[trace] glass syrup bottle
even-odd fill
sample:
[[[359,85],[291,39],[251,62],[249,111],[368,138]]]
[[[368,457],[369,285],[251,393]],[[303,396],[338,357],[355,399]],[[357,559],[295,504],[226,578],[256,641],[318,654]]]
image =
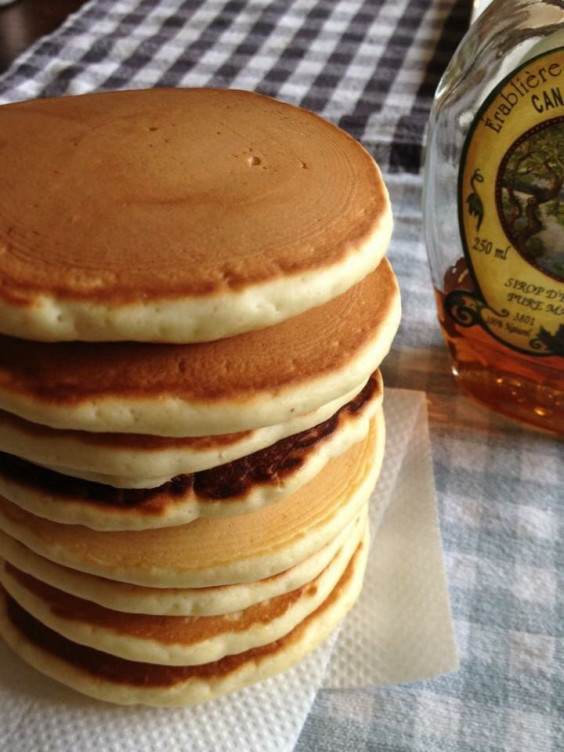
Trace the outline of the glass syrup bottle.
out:
[[[446,70],[437,90],[429,124],[425,167],[424,208],[425,237],[441,327],[450,352],[453,372],[461,385],[478,400],[503,414],[564,435],[564,0],[493,0],[470,28]]]

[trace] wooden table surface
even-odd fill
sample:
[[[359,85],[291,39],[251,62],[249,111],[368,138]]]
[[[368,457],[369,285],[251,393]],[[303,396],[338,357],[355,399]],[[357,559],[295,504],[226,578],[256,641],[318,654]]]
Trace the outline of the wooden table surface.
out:
[[[60,25],[68,15],[83,5],[85,0],[17,0],[11,4],[0,8],[0,72],[6,70],[14,58],[27,48],[38,38],[50,32]]]

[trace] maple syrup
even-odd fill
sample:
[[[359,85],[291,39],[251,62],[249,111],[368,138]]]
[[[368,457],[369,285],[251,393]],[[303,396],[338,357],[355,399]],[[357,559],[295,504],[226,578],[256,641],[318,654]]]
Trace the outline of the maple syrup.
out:
[[[513,350],[487,335],[481,328],[472,330],[455,321],[445,309],[445,299],[449,291],[464,289],[472,290],[470,278],[464,259],[460,259],[459,263],[450,269],[445,276],[444,291],[435,290],[439,322],[450,353],[453,373],[463,388],[482,403],[505,415],[564,435],[564,376],[559,358],[545,358],[540,364],[537,358],[516,354]]]
[[[437,303],[439,322],[452,359],[452,370],[461,385],[479,401],[506,415],[564,435],[564,156],[564,0],[516,0],[509,5],[501,0],[494,0],[470,28],[439,84],[430,120],[425,169],[424,206],[425,237]]]

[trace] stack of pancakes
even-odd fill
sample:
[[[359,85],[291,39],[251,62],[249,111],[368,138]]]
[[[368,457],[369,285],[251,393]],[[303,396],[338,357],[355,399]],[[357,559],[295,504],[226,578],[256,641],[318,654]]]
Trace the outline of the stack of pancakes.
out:
[[[368,501],[380,469],[384,446],[383,389],[378,369],[400,322],[399,291],[385,254],[391,233],[391,209],[376,163],[352,138],[312,113],[246,91],[159,90],[99,94],[28,102],[0,107],[0,169],[6,189],[0,199],[0,576],[2,591],[0,632],[17,653],[42,672],[89,695],[118,703],[189,704],[207,700],[281,671],[318,645],[341,621],[360,591],[367,552]]]

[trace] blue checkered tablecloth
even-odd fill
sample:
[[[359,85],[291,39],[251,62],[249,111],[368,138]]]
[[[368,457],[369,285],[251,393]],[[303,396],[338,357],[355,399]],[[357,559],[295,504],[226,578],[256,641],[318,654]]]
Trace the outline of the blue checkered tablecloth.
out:
[[[389,255],[401,284],[404,310],[402,325],[383,370],[387,386],[426,391],[428,398],[434,468],[448,580],[461,661],[461,668],[451,675],[403,686],[320,691],[295,752],[558,752],[564,749],[564,712],[563,457],[562,444],[550,437],[529,431],[481,409],[459,392],[450,374],[447,354],[436,323],[436,312],[421,231],[421,161],[424,132],[434,89],[470,19],[470,0],[166,0],[92,0],[55,32],[25,53],[0,80],[0,102],[116,88],[205,85],[253,89],[311,109],[340,125],[363,143],[381,164],[391,195],[397,224]]]

